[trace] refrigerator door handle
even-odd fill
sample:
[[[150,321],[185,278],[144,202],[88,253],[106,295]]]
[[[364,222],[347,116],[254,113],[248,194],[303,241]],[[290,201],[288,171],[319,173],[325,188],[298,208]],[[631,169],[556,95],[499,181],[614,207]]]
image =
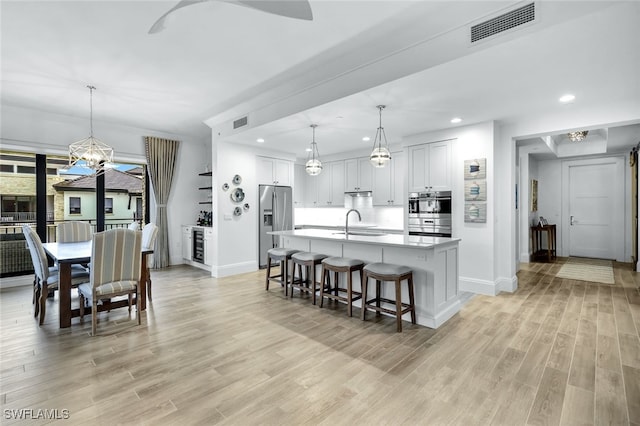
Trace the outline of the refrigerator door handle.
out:
[[[272,214],[273,212],[272,228],[273,232],[278,230],[276,225],[277,221],[277,217],[276,198],[276,194],[275,189],[272,193]],[[275,236],[276,235],[271,235],[272,241],[272,247],[275,248],[277,247]]]

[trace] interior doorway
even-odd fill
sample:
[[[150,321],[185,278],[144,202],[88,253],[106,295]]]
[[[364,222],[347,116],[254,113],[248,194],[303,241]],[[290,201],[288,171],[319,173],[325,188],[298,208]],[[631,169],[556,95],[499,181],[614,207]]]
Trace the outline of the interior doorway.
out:
[[[563,224],[566,232],[563,232],[563,246],[567,256],[575,256],[623,261],[625,241],[624,234],[625,190],[624,177],[624,159],[620,157],[605,157],[597,159],[568,161],[563,163],[563,189]]]

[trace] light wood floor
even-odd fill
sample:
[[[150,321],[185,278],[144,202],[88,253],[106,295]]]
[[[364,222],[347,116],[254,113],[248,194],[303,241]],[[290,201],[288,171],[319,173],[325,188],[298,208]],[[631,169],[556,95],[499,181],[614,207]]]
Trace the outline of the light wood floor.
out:
[[[222,279],[209,278],[205,272],[184,266],[153,272],[154,298],[139,327],[124,308],[100,315],[99,337],[89,337],[90,318],[81,326],[75,318],[71,329],[57,329],[57,300],[50,302],[45,324],[39,328],[33,317],[29,286],[1,291],[0,343],[2,424],[17,423],[6,417],[9,409],[67,409],[71,420],[60,420],[67,424],[259,424],[290,425],[312,424],[467,425],[575,424],[640,425],[640,296],[637,289],[640,278],[628,265],[616,264],[614,286],[554,278],[563,260],[556,264],[529,264],[519,275],[519,291],[494,297],[476,296],[459,313],[437,331],[405,322],[403,334],[396,333],[393,319],[371,314],[366,322],[346,316],[346,305],[331,304],[323,310],[311,305],[308,297],[286,300],[277,285],[265,293],[263,286],[264,271]]]

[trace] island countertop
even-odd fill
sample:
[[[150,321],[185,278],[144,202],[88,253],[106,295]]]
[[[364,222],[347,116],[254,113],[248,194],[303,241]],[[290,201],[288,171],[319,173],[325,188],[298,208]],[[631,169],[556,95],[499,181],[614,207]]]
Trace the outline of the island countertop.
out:
[[[338,242],[360,243],[369,245],[374,244],[388,246],[433,248],[461,241],[457,238],[416,236],[378,232],[374,229],[353,231],[358,235],[351,234],[345,235],[343,231],[320,229],[301,229],[293,230],[268,232],[270,234],[285,237],[302,237],[321,240],[328,240]],[[364,235],[369,232],[371,235]]]

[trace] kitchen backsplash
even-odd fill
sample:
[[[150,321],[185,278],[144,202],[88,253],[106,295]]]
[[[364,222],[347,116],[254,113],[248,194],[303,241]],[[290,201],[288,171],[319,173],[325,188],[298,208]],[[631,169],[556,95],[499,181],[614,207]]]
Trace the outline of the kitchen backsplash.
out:
[[[358,222],[356,215],[352,214],[349,221],[350,226],[377,226],[378,228],[404,230],[404,213],[402,207],[375,207],[369,206],[364,203],[361,206],[356,199],[353,206],[361,213],[362,221]],[[327,226],[335,226],[344,227],[345,223],[345,216],[349,208],[296,208],[294,218],[296,226],[306,225]]]

